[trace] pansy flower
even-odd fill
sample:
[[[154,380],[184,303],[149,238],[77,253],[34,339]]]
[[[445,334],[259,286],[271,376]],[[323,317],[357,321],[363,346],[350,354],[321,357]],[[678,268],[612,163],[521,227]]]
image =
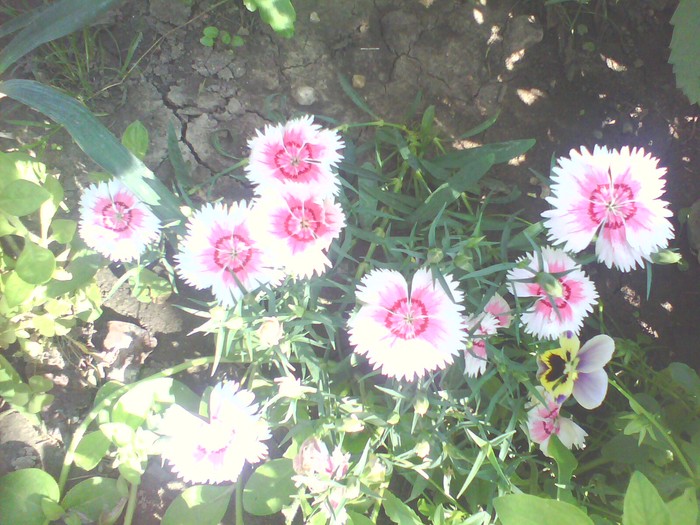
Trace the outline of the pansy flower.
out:
[[[521,317],[525,331],[542,339],[553,339],[563,332],[569,330],[576,333],[580,330],[584,319],[591,311],[598,298],[594,285],[573,259],[562,250],[546,247],[541,250],[541,265],[537,252],[518,259],[518,267],[510,270],[507,275],[509,289],[517,298],[534,298],[534,304],[523,313]]]
[[[585,249],[597,234],[595,249],[598,260],[609,268],[614,265],[623,271],[628,271],[650,259],[652,254],[666,247],[673,236],[673,228],[668,218],[672,216],[668,203],[660,199],[664,192],[666,168],[658,168],[658,160],[641,149],[624,147],[619,151],[596,146],[591,154],[585,147],[579,152],[571,149],[570,158],[558,158],[558,165],[553,168],[552,195],[546,199],[554,208],[542,213],[549,240],[555,244],[563,244],[566,251],[579,252]]]
[[[138,259],[150,244],[158,240],[160,236],[160,222],[147,205],[140,201],[133,192],[117,179],[91,186],[85,190],[80,201],[80,211],[79,234],[86,244],[113,261],[130,261]]]
[[[211,392],[209,400],[209,418],[208,422],[175,404],[168,408],[156,430],[163,437],[157,442],[161,456],[171,464],[173,472],[186,481],[194,483],[217,483],[237,481],[245,463],[255,464],[267,457],[268,447],[263,442],[271,437],[269,427],[263,418],[252,392],[241,388],[236,382],[218,383]]]
[[[442,369],[453,361],[454,356],[464,349],[466,339],[465,320],[461,313],[463,295],[450,275],[443,276],[449,291],[444,290],[439,282],[433,280],[429,269],[424,268],[417,271],[412,278],[410,289],[405,278],[398,271],[381,269],[375,270],[364,276],[355,294],[361,306],[348,322],[350,342],[356,353],[366,356],[372,365],[386,375],[393,378],[412,380],[434,370]]]
[[[281,279],[282,275],[260,244],[256,233],[261,224],[251,224],[251,207],[242,201],[232,204],[230,208],[223,204],[206,205],[191,217],[187,225],[187,235],[180,244],[180,251],[176,257],[178,273],[187,283],[199,289],[211,288],[218,302],[226,307],[230,307],[246,293],[268,283],[277,284]]]
[[[567,448],[575,447],[580,449],[584,447],[587,433],[571,419],[561,415],[561,404],[548,392],[542,387],[537,387],[543,402],[533,396],[532,402],[529,404],[527,428],[531,439],[540,446],[541,451],[549,457],[548,447],[552,435],[556,435]]]
[[[326,254],[331,242],[338,237],[345,224],[344,214],[340,206],[333,197],[319,197],[312,187],[298,187],[287,188],[278,192],[271,192],[257,202],[255,207],[257,218],[256,223],[261,225],[260,237],[267,250],[275,255],[286,274],[296,277],[309,277],[323,274],[331,263]]]
[[[613,339],[606,335],[598,335],[589,340],[581,348],[579,338],[571,331],[566,331],[560,338],[560,347],[552,350],[547,351],[538,357],[538,369],[537,376],[544,388],[556,398],[573,396],[580,405],[589,410],[600,406],[607,392],[608,380],[604,367],[610,360],[614,352],[615,345]]]
[[[248,164],[246,168],[249,180],[256,186],[255,191],[257,195],[265,195],[286,187],[312,186],[318,195],[323,196],[337,194],[339,190],[339,180],[333,171],[343,157],[339,152],[345,145],[336,131],[325,129],[313,122],[313,117],[308,115],[274,126],[266,126],[263,133],[257,131],[257,136],[249,140],[248,145],[251,151]]]

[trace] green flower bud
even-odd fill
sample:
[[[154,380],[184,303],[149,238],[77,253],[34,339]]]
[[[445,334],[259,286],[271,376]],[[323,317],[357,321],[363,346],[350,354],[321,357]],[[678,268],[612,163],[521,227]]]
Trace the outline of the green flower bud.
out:
[[[550,274],[545,272],[541,272],[537,274],[535,281],[545,290],[545,292],[554,298],[560,298],[564,296],[564,291],[560,281],[557,278]]]

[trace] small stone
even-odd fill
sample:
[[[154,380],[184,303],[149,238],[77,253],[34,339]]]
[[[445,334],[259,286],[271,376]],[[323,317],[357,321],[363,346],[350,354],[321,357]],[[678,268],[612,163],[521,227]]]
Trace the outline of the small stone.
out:
[[[313,11],[312,13],[311,11],[309,18],[310,22],[314,23],[318,23],[320,22],[320,18],[317,12]]]
[[[310,86],[299,86],[293,89],[292,94],[293,99],[301,106],[308,106],[312,104],[317,100],[316,93],[315,89]]]
[[[596,139],[601,140],[603,139],[603,134],[601,130],[594,130],[592,133],[592,134]]]
[[[243,110],[241,102],[235,98],[231,98],[227,104],[225,112],[230,115],[237,115],[242,114]]]
[[[365,87],[366,83],[366,76],[357,74],[352,76],[352,86],[357,89],[361,89]]]
[[[644,66],[644,62],[641,58],[637,58],[633,63],[633,66],[638,69]]]

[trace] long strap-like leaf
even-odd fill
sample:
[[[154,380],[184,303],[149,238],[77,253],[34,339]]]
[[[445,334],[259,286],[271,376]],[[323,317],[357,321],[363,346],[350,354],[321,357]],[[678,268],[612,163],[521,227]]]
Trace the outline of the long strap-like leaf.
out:
[[[123,0],[59,0],[39,12],[34,16],[30,16],[28,22],[23,19],[24,28],[9,43],[0,53],[0,74],[20,58],[42,44],[61,37],[80,29]]]
[[[0,82],[0,93],[12,98],[42,113],[59,124],[65,127],[82,150],[104,169],[118,178],[128,187],[137,194],[142,201],[150,205],[158,217],[165,223],[180,222],[183,218],[176,198],[139,159],[132,155],[110,131],[81,103],[51,87],[35,81],[14,79]]]

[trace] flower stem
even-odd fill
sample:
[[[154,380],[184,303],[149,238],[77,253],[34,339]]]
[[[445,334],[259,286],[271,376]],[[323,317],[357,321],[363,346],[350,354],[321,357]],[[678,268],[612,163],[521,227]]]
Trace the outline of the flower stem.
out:
[[[201,366],[213,363],[215,358],[214,356],[209,356],[189,360],[173,367],[163,370],[144,379],[128,385],[124,385],[103,400],[90,411],[74,433],[64,459],[58,481],[59,491],[62,494],[66,484],[71,466],[75,458],[75,453],[79,444],[91,423],[95,420],[101,411],[106,409],[113,405],[120,397],[136,386],[150,380],[171,376],[193,367]]]
[[[629,401],[631,406],[634,411],[644,416],[664,437],[672,449],[684,469],[691,479],[696,479],[696,475],[691,468],[682,452],[671,435],[671,432],[667,429],[650,413],[629,393],[616,381],[614,377],[610,377],[609,383]]]
[[[130,486],[129,497],[125,513],[123,524],[126,525],[131,525],[134,513],[136,508],[138,488],[140,483],[140,479],[139,482],[133,483]]]
[[[244,525],[243,510],[242,498],[243,490],[243,484],[240,479],[236,482],[235,497],[235,525]]]

